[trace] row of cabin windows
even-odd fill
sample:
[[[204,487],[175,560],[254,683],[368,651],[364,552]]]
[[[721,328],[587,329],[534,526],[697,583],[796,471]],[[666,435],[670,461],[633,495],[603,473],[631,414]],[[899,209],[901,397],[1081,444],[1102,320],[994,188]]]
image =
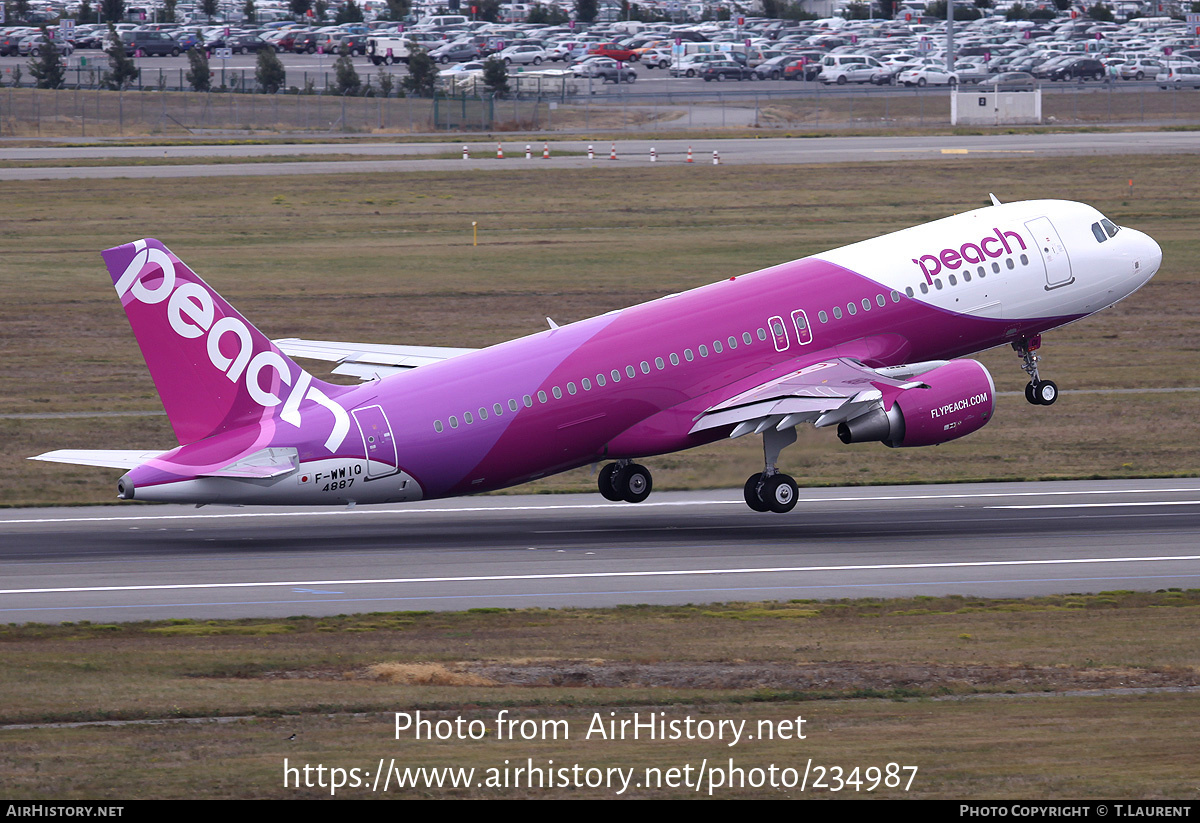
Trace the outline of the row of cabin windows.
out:
[[[607,377],[604,373],[597,373],[594,384],[599,387],[605,387],[609,379],[615,384],[622,380],[622,371],[614,368]],[[637,367],[630,365],[625,367],[624,374],[631,379],[640,371],[644,375],[650,374],[652,369],[649,361],[641,361]],[[720,340],[713,341],[712,353],[722,353],[726,344],[732,350],[739,346],[738,337],[730,335],[724,343]],[[463,412],[462,423],[469,425],[475,422],[476,414],[472,412]],[[660,356],[654,359],[653,367],[660,371],[665,370],[667,361]],[[593,380],[584,377],[579,383],[583,391],[590,391],[593,387]],[[742,332],[741,344],[752,345],[754,337],[750,332]],[[707,345],[701,343],[696,350],[703,359],[709,356],[710,351]],[[579,389],[572,380],[565,385],[568,395],[576,395]],[[683,360],[693,362],[696,356],[689,347],[683,351]],[[450,429],[458,429],[460,422],[457,416],[449,416],[448,421]],[[520,403],[527,408],[532,407],[534,398],[526,393]],[[488,420],[489,413],[487,407],[479,407],[478,420]],[[539,403],[547,403],[550,399],[545,391],[538,391],[536,396]],[[668,358],[672,366],[680,365],[680,356],[676,353],[671,353]],[[551,390],[554,399],[562,399],[563,390],[556,385]],[[515,412],[519,409],[518,400],[510,399],[507,404],[510,411]],[[491,412],[498,416],[503,414],[503,405],[495,402]],[[768,336],[765,329],[759,328],[757,332],[758,341],[766,341]],[[441,420],[436,420],[433,425],[436,432],[441,433],[446,429]],[[776,334],[781,333],[782,329],[776,329]]]
[[[971,270],[964,267],[961,273],[961,283],[970,283],[973,276]],[[980,279],[984,279],[987,273],[987,267],[979,265],[974,275]],[[947,279],[950,286],[955,286],[959,284],[959,277],[954,274],[950,274]],[[1009,257],[1004,260],[1006,268],[1013,271],[1016,265],[1013,258]],[[993,274],[1001,272],[1001,267],[999,262],[994,261],[989,265]],[[940,290],[945,288],[940,277],[934,279],[934,290]],[[1029,266],[1029,256],[1023,253],[1019,258],[1021,266]],[[922,294],[928,294],[930,290],[928,283],[922,282],[919,287]],[[907,287],[905,292],[911,297],[915,295],[912,287]]]
[[[887,307],[888,297],[881,293],[876,295],[874,303],[880,308]],[[852,316],[857,314],[859,305],[852,301],[846,305],[846,313]],[[699,357],[709,357],[709,348],[704,343],[696,347]],[[783,326],[777,322],[771,328],[778,339],[784,337]],[[841,306],[836,306],[831,309],[833,318],[838,321],[844,317]],[[620,369],[614,369],[609,373],[614,384],[621,381],[622,375]],[[712,345],[712,352],[719,354],[725,349],[721,340],[715,340]],[[607,384],[607,377],[601,373],[596,375],[595,384],[601,388]],[[862,298],[861,303],[862,311],[869,312],[872,308],[871,298]],[[824,309],[818,312],[819,321],[824,324],[830,322],[830,315]],[[639,365],[642,374],[647,375],[652,371],[649,361],[642,361]],[[743,332],[741,338],[744,345],[751,345],[754,339],[750,332]],[[654,367],[660,371],[665,369],[665,360],[661,356],[654,359]],[[726,341],[731,350],[738,347],[738,338],[730,334]],[[625,375],[631,379],[636,376],[638,369],[630,365],[625,367]],[[758,341],[766,342],[768,335],[766,329],[758,328],[757,333]],[[691,363],[695,358],[692,349],[684,349],[683,358]],[[890,294],[891,303],[899,303],[902,297],[898,291],[892,290]],[[678,366],[680,362],[679,354],[671,353],[668,358],[672,366]],[[583,391],[592,390],[592,381],[583,377],[581,384]],[[470,411],[463,414],[463,423],[470,424],[474,423],[474,416]],[[568,382],[566,386],[568,394],[574,395],[578,392],[574,382]],[[526,408],[533,406],[533,398],[526,394],[521,400]],[[548,402],[546,391],[538,391],[537,398],[540,403]],[[450,416],[449,421],[450,428],[459,428],[459,422],[456,416]],[[562,390],[556,386],[551,391],[555,399],[562,399]],[[963,270],[962,275],[963,282],[971,282],[972,276],[969,270]],[[517,400],[508,400],[508,406],[513,413],[518,410]],[[958,277],[952,273],[948,278],[950,286],[958,285]],[[504,412],[501,404],[495,403],[492,409],[498,416]],[[484,406],[479,411],[479,419],[486,420],[489,414]],[[445,431],[441,420],[434,422],[435,432]],[[984,266],[979,266],[976,275],[982,279],[986,274]],[[906,287],[906,293],[910,298],[916,296],[913,287]],[[1028,256],[1022,253],[1020,260],[1022,265],[1028,265]],[[920,283],[922,294],[929,293],[928,284]],[[998,273],[1001,267],[994,261],[991,265],[994,273]],[[1009,269],[1016,267],[1013,260],[1009,258],[1005,261]],[[943,289],[941,279],[935,279],[935,289]],[[803,320],[797,319],[798,328],[803,326]]]
[[[882,309],[888,305],[888,297],[881,293],[876,295],[875,304]],[[846,304],[846,312],[853,317],[859,311],[857,302],[852,301]],[[838,321],[844,316],[841,306],[836,306],[831,309],[833,318]],[[861,303],[862,311],[869,312],[873,306],[870,298],[862,298]],[[822,309],[818,314],[818,318],[821,323],[829,323],[829,314]],[[897,291],[892,289],[890,296],[892,303],[899,303],[902,295]],[[913,296],[910,287],[909,296]]]

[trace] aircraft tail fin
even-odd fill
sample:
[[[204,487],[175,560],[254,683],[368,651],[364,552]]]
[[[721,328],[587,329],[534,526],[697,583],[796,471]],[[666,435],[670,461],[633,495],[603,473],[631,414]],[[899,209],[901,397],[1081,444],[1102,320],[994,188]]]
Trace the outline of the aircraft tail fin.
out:
[[[102,254],[169,419],[180,444],[196,442],[224,430],[275,418],[299,427],[301,402],[309,399],[328,407],[335,406],[329,398],[344,389],[316,380],[283,353],[158,240],[145,239],[106,250]]]

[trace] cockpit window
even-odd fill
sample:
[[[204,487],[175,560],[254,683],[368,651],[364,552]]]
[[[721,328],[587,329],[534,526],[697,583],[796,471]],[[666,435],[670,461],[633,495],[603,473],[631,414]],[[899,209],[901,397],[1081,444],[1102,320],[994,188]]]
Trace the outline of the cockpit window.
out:
[[[1097,240],[1097,242],[1103,243],[1108,238],[1104,230],[1099,222],[1091,224],[1091,229],[1093,234]]]
[[[1109,237],[1114,237],[1120,228],[1107,219],[1104,219],[1100,222]]]

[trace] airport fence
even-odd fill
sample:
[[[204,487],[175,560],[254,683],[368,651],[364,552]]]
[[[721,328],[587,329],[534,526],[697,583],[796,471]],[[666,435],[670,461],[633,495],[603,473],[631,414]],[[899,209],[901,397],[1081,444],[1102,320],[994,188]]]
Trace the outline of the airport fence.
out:
[[[519,90],[503,98],[467,91],[430,99],[389,95],[345,96],[323,87],[310,89],[310,93],[261,94],[244,88],[207,92],[174,91],[164,88],[118,91],[82,88],[43,90],[10,86],[0,88],[0,137],[96,137],[126,135],[186,135],[212,132],[321,133],[437,133],[534,130],[560,132],[710,130],[881,129],[949,126],[950,102],[946,90],[894,89],[875,93],[805,84],[794,90],[757,89],[749,82],[736,89],[656,93],[639,92],[630,87],[576,85],[573,90]],[[1043,87],[1043,123],[1049,125],[1200,125],[1200,91],[1090,84],[1082,87]]]

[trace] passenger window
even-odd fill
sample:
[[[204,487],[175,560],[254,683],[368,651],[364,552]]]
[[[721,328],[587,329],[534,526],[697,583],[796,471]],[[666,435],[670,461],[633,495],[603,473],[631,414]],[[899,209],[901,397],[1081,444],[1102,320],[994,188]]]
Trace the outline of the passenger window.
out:
[[[693,362],[694,356],[691,349],[689,348],[684,350],[684,355],[685,359],[689,362]]]
[[[470,412],[464,412],[464,420],[467,425],[474,423],[474,418]]]
[[[510,399],[509,404],[508,404],[511,411],[518,411],[518,402],[514,399]]]
[[[757,335],[760,341],[766,341],[767,337],[765,329],[759,328],[757,331]]]
[[[451,428],[457,429],[459,424],[458,425],[458,420],[456,416],[450,416],[449,421]]]
[[[584,377],[581,382],[584,391],[589,391],[592,386],[590,379]]]
[[[649,374],[650,370],[649,362],[645,361],[640,362],[640,367],[643,374]]]
[[[713,348],[714,353],[718,354],[722,353],[723,349],[721,342],[719,341],[714,341]]]
[[[614,369],[611,373],[612,378],[614,382],[620,382],[621,378],[619,370]]]
[[[748,345],[752,343],[752,335],[748,332],[744,332],[742,336],[744,343]]]
[[[876,300],[878,307],[885,307],[887,301],[883,294],[878,294]]]
[[[709,353],[707,347],[703,344],[701,344],[698,349],[701,357],[707,357]]]
[[[663,370],[665,367],[665,363],[662,357],[656,357],[655,361],[655,365],[658,370]]]
[[[631,378],[635,377],[636,372],[635,367],[631,365],[626,367],[626,374]]]
[[[567,390],[569,394],[574,395],[578,392],[574,383],[575,382],[567,382]]]
[[[869,311],[871,308],[871,302],[869,298],[864,298],[862,301],[864,311]]]
[[[673,366],[678,366],[680,362],[678,355],[675,353],[670,354],[670,361]]]
[[[522,399],[523,405],[527,408],[532,407],[533,403],[531,395],[525,394]]]
[[[606,380],[605,375],[601,374],[597,374],[596,378],[596,382],[598,386],[603,387],[606,385]]]
[[[436,432],[441,433],[443,430],[443,423],[439,420],[435,422],[434,428]]]
[[[949,276],[949,283],[952,287],[953,286],[957,285],[957,280],[956,276],[952,274],[952,275]]]
[[[479,412],[479,420],[486,420],[488,416],[486,407],[480,407]]]
[[[828,315],[824,310],[820,310],[818,315],[820,322],[824,324],[828,322]]]
[[[552,388],[552,393],[555,399],[562,399],[562,389],[556,386]]]
[[[728,344],[730,349],[736,349],[738,344],[736,339],[733,335],[728,338]]]
[[[842,319],[842,312],[840,307],[835,306],[832,310],[835,319]]]
[[[539,402],[544,404],[548,400],[546,392],[544,390],[538,392],[537,395]]]
[[[495,403],[493,408],[496,415],[502,415],[503,411],[503,406],[499,403]]]
[[[1012,271],[1015,267],[1015,264],[1012,258],[1007,258],[1005,262],[1008,269]]]
[[[856,315],[857,311],[856,303],[850,302],[852,303],[847,304],[847,312],[852,316]]]

